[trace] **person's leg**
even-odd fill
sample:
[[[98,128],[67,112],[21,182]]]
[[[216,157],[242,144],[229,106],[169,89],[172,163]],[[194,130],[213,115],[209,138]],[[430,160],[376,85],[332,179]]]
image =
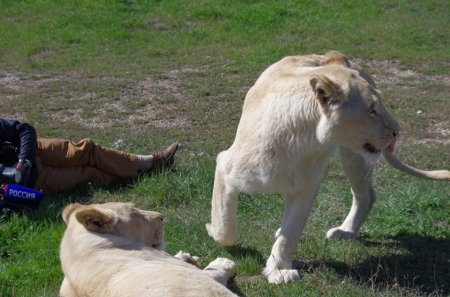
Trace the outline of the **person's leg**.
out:
[[[41,159],[44,166],[60,167],[83,166],[87,166],[96,168],[106,173],[122,177],[135,177],[138,171],[145,171],[158,173],[166,168],[170,168],[173,164],[175,153],[179,147],[179,143],[174,143],[165,149],[148,155],[138,155],[102,147],[89,139],[84,139],[77,143],[68,140],[56,139],[38,139],[38,157]]]
[[[136,177],[139,169],[139,164],[137,155],[102,147],[96,144],[91,139],[84,139],[76,143],[69,140],[55,139],[38,139],[38,156],[41,160],[44,167],[88,167],[95,168],[107,174],[122,177]]]
[[[85,166],[63,167],[56,167],[42,166],[39,162],[38,167],[38,177],[35,186],[35,188],[42,191],[47,194],[50,193],[54,193],[71,189],[78,185],[89,182],[94,182],[105,185],[118,181],[120,178],[116,176],[105,173],[95,168]]]

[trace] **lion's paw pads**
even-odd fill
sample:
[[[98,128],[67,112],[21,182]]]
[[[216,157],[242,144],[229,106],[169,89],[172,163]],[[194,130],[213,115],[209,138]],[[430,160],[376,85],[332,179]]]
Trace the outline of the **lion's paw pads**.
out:
[[[297,270],[293,269],[279,269],[271,270],[271,271],[266,267],[263,272],[263,275],[266,276],[269,283],[277,284],[286,283],[294,281],[298,281],[300,278],[300,276]]]
[[[357,237],[358,235],[357,233],[349,231],[345,231],[339,228],[340,227],[336,227],[329,230],[328,231],[326,235],[326,238],[330,240],[331,239],[352,239]]]

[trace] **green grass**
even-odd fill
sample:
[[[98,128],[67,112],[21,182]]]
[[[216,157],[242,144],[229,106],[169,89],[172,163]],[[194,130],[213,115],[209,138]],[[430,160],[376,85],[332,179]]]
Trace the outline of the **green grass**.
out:
[[[241,236],[237,248],[223,248],[208,237],[203,224],[208,223],[216,154],[232,144],[245,94],[262,70],[283,56],[295,54],[323,53],[334,48],[359,59],[380,84],[386,106],[402,125],[402,137],[397,152],[402,160],[422,168],[441,168],[450,165],[448,126],[449,30],[449,1],[225,1],[0,1],[0,96],[3,117],[12,117],[32,123],[42,137],[91,138],[105,146],[112,146],[117,139],[126,140],[124,150],[141,153],[156,150],[174,141],[180,141],[185,147],[177,154],[175,171],[153,176],[141,176],[138,180],[106,189],[88,184],[63,194],[47,196],[41,208],[0,220],[0,296],[56,296],[62,279],[58,255],[58,247],[64,228],[60,215],[64,206],[72,202],[131,201],[139,207],[163,212],[166,216],[166,237],[170,254],[181,250],[200,256],[203,265],[221,255],[237,262],[237,278],[231,289],[242,296],[446,296],[450,294],[448,261],[450,254],[449,183],[422,180],[402,174],[383,163],[379,164],[375,178],[378,201],[361,231],[361,239],[353,241],[325,241],[326,231],[342,222],[351,205],[349,188],[336,158],[332,159],[303,237],[294,256],[295,266],[300,269],[301,281],[279,286],[271,285],[259,276],[273,243],[273,235],[281,220],[283,197],[276,195],[240,195],[238,221]],[[401,76],[392,71],[414,70],[413,75]]]
[[[297,54],[301,52],[322,52],[329,49],[338,49],[350,55],[371,57],[380,59],[395,58],[409,64],[428,64],[424,68],[439,71],[439,63],[445,62],[448,57],[448,16],[449,4],[445,1],[375,1],[348,1],[344,3],[325,1],[285,1],[278,3],[267,1],[229,1],[225,3],[204,1],[1,1],[2,18],[0,22],[3,33],[0,43],[3,53],[0,59],[3,64],[28,70],[43,69],[71,70],[99,74],[111,73],[118,75],[153,73],[155,65],[160,67],[184,64],[225,66],[226,72],[251,71],[288,54]]]

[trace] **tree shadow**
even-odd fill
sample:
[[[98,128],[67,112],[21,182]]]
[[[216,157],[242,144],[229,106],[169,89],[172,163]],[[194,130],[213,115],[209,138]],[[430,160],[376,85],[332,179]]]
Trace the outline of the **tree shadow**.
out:
[[[294,267],[305,269],[305,266],[309,266],[313,271],[315,267],[323,266],[330,267],[343,277],[346,277],[362,285],[369,286],[374,290],[383,290],[390,289],[397,290],[401,292],[410,292],[429,295],[430,294],[448,296],[450,292],[450,238],[439,239],[406,234],[390,237],[386,237],[378,241],[366,239],[360,239],[365,245],[375,247],[380,246],[391,247],[397,249],[405,249],[407,252],[400,255],[393,254],[385,256],[372,256],[357,264],[351,265],[342,262],[332,261],[323,261],[305,264],[294,263]]]

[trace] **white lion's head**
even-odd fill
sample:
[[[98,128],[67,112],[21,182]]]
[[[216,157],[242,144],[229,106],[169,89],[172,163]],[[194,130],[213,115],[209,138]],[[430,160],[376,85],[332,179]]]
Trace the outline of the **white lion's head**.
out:
[[[399,130],[399,125],[389,114],[384,107],[380,99],[380,94],[371,78],[355,64],[351,63],[345,56],[337,52],[330,52],[325,55],[324,66],[318,67],[310,82],[321,110],[321,118],[317,130],[317,135],[320,141],[324,142],[328,141],[348,148],[363,155],[370,160],[379,156],[382,150],[392,145]]]
[[[67,206],[64,210],[62,216],[66,224],[78,223],[82,225],[87,231],[102,234],[109,234],[152,247],[158,249],[164,249],[165,245],[164,240],[164,231],[163,220],[164,216],[160,213],[152,211],[147,211],[136,208],[133,204],[129,203],[109,202],[111,203],[83,205],[77,203]]]

